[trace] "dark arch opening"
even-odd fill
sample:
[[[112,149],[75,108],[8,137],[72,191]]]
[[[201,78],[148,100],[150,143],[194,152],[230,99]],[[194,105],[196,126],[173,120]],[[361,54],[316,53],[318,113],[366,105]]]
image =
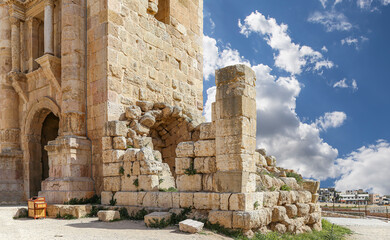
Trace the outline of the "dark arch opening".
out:
[[[41,138],[41,155],[42,153],[41,162],[41,181],[42,181],[49,177],[49,171],[48,154],[46,150],[44,148],[48,143],[48,142],[56,139],[58,135],[59,125],[59,118],[57,117],[52,113],[50,113],[45,119],[42,125]]]
[[[48,156],[47,152],[44,148],[48,143],[48,142],[56,139],[58,135],[59,125],[59,118],[52,113],[45,109],[39,112],[37,116],[36,122],[32,124],[33,129],[28,141],[30,154],[30,175],[29,179],[30,185],[30,197],[37,196],[41,189],[41,185],[42,181],[49,177],[49,167]]]

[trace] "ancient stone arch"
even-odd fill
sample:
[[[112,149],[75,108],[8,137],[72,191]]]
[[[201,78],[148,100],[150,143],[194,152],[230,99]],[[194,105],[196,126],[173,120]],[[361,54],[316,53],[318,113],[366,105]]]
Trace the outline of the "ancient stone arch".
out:
[[[47,116],[51,113],[61,120],[60,108],[55,101],[48,97],[43,97],[33,104],[29,109],[23,122],[22,135],[22,148],[25,153],[23,158],[24,174],[24,188],[26,197],[30,197],[33,195],[37,195],[40,188],[41,180],[40,176],[42,173],[40,163],[42,155],[41,134],[43,124]]]

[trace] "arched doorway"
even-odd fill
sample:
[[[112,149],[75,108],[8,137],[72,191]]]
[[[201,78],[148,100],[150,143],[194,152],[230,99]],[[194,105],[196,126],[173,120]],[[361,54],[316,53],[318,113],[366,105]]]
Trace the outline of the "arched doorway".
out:
[[[59,125],[59,118],[45,108],[39,112],[39,117],[37,122],[33,125],[35,129],[32,130],[33,135],[30,135],[29,147],[30,159],[29,168],[30,172],[29,177],[30,197],[39,195],[37,194],[41,189],[41,185],[42,181],[49,177],[49,169],[48,156],[47,152],[44,148],[48,143],[48,142],[56,139],[58,135]]]
[[[48,155],[47,151],[43,148],[48,144],[48,142],[56,139],[58,135],[59,125],[59,118],[57,117],[52,113],[50,113],[45,119],[42,126],[41,137],[41,156],[42,176],[41,181],[42,181],[49,177],[49,172]]]

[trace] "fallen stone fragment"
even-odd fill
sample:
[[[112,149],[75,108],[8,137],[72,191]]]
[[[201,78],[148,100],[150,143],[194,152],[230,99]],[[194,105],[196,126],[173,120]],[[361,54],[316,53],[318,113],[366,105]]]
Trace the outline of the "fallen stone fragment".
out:
[[[190,219],[186,219],[186,220],[179,222],[179,227],[180,231],[184,232],[193,233],[191,234],[196,233],[202,231],[203,227],[204,227],[204,223]]]
[[[98,218],[100,221],[107,222],[115,220],[120,219],[120,215],[119,211],[109,210],[102,210],[98,212]]]
[[[27,208],[19,208],[16,213],[15,212],[14,218],[26,218],[28,216],[28,212]]]

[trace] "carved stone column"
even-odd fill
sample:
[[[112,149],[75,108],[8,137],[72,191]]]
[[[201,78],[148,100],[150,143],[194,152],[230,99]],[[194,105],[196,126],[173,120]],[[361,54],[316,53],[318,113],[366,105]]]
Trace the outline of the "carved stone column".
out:
[[[255,174],[256,168],[254,156],[256,145],[256,99],[255,82],[256,80],[254,71],[245,65],[233,65],[216,71],[216,83],[217,89],[215,107],[215,119],[212,120],[216,122],[216,164],[217,170],[216,177],[217,191],[222,192],[254,192],[256,187]]]
[[[29,41],[27,41],[28,61],[28,67],[30,73],[36,69],[37,69],[38,65],[35,61],[38,57],[39,52],[38,51],[38,30],[40,22],[40,20],[36,18],[32,17],[30,17],[26,20],[28,28],[28,33],[27,33]]]
[[[20,140],[19,117],[19,113],[18,109],[19,103],[19,98],[13,87],[8,75],[12,68],[11,32],[11,25],[7,5],[0,3],[0,88],[0,203],[13,204],[20,203],[24,199],[23,184],[23,179],[22,153],[20,150]]]
[[[62,13],[62,33],[61,80],[62,102],[61,109],[60,135],[56,140],[49,142],[45,149],[48,151],[49,159],[49,178],[42,183],[42,192],[38,195],[45,196],[49,203],[62,203],[73,198],[80,198],[91,197],[94,193],[94,183],[91,177],[91,141],[86,138],[86,96],[85,87],[86,83],[85,66],[86,62],[85,55],[86,48],[85,35],[86,34],[85,27],[86,20],[85,11],[85,0],[77,1],[67,0],[63,0],[61,8]]]
[[[20,21],[18,18],[14,17],[10,17],[11,25],[11,39],[12,59],[12,71],[15,72],[20,72]]]
[[[49,54],[53,55],[54,54],[53,41],[53,13],[54,5],[53,0],[47,0],[45,1],[44,18],[44,54]]]

